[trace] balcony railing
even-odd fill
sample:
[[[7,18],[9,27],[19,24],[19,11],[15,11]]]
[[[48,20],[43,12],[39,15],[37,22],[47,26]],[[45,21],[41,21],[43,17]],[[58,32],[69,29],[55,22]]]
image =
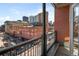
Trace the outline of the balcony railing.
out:
[[[38,38],[34,38],[27,41],[25,41],[14,46],[9,47],[5,48],[4,47],[1,51],[0,49],[0,55],[3,56],[38,56],[42,55],[42,48],[41,50],[42,44],[42,36]],[[54,43],[56,39],[56,37],[55,33],[51,33],[47,35],[50,36],[52,36],[50,40],[49,37],[47,39],[47,43],[49,40],[49,44],[47,44],[47,53],[50,49],[50,48]]]

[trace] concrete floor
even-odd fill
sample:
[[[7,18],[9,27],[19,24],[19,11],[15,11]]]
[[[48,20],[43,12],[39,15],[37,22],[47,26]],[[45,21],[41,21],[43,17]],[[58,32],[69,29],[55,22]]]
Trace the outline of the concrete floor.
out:
[[[59,46],[59,47],[56,52],[55,56],[70,56],[69,50],[68,50],[62,46]]]
[[[56,54],[56,56],[70,56],[70,53],[69,49],[70,51],[70,46],[69,42],[65,42],[64,45],[65,46],[60,46],[57,51]],[[73,54],[74,56],[78,56],[78,41],[75,37],[74,43]]]

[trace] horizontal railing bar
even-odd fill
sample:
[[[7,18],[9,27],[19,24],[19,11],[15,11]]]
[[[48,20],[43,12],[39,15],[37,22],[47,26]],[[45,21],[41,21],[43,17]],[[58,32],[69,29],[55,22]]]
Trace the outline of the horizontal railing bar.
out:
[[[24,45],[31,45],[30,47],[26,47],[26,51],[27,50],[41,42],[42,37],[41,35],[38,39],[37,37],[35,38],[30,39],[27,41],[25,41],[14,46],[9,46],[11,47],[4,48],[1,50],[0,51],[0,55],[2,55],[8,53],[8,52],[16,50],[17,51],[17,55],[18,55],[24,52],[25,50],[22,48],[21,51],[17,50],[18,48],[24,47]],[[47,54],[51,48],[53,45],[52,43],[51,47],[50,46],[47,50]],[[45,35],[51,35],[56,33],[54,32],[52,33],[52,32],[49,33]],[[15,56],[15,52],[13,53],[11,53],[11,55],[14,54]],[[31,43],[32,44],[30,44],[30,43]]]
[[[47,54],[49,52],[52,47],[53,45],[54,47],[55,41],[47,50]]]
[[[48,35],[55,34],[55,32],[51,32],[49,33],[48,34]]]
[[[25,51],[22,51],[17,54],[18,55],[20,54]],[[37,45],[37,44],[41,42],[36,42],[38,43],[34,44],[34,46]],[[30,48],[33,47],[32,45],[31,47],[25,50],[31,49]]]
[[[55,43],[50,50],[47,55],[50,56],[54,56],[56,53],[59,46],[59,43]]]
[[[1,51],[0,49],[0,55],[12,50],[13,50],[21,46],[25,45],[34,41],[36,41],[42,37],[38,37],[40,38],[34,38],[24,42],[17,44],[17,45],[5,48],[4,47]]]

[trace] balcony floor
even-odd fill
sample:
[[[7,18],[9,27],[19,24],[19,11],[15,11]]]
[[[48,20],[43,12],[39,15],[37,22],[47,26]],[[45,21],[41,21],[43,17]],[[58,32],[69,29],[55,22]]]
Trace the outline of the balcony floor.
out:
[[[70,54],[68,50],[62,46],[58,46],[60,47],[58,48],[56,53],[55,56],[70,56]]]
[[[52,47],[48,54],[48,56],[70,56],[69,50],[63,46],[54,45],[56,46]],[[55,48],[57,49],[54,49]]]

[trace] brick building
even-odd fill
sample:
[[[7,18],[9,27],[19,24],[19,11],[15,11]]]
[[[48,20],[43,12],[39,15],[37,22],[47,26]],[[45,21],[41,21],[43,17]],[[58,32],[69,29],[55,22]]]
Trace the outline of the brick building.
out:
[[[7,21],[9,22],[5,22],[5,32],[15,36],[21,37],[25,38],[30,39],[34,37],[38,37],[42,35],[43,32],[42,31],[43,28],[41,24],[41,26],[33,26],[28,23],[29,22],[19,21]],[[38,23],[42,24],[43,22],[43,17],[42,19],[43,13],[39,13],[38,15],[34,16],[30,16],[30,20],[29,18],[30,22],[29,20],[30,23],[35,22],[34,20],[36,20],[36,23],[38,20]],[[48,11],[46,14],[46,34],[49,30],[48,17]]]

